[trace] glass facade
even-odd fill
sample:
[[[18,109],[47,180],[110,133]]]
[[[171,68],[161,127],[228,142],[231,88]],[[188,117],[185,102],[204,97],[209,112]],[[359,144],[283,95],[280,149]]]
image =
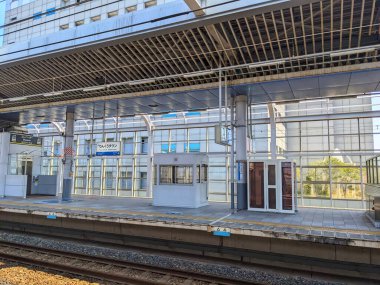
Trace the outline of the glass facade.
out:
[[[2,44],[4,35],[4,45],[12,44],[28,40],[35,37],[46,35],[65,30],[75,28],[79,26],[86,25],[118,16],[122,16],[137,11],[142,11],[153,6],[160,5],[175,1],[175,0],[146,1],[142,0],[132,0],[115,2],[111,0],[106,0],[97,2],[91,1],[67,0],[58,1],[46,0],[10,0],[12,1],[0,0],[0,26],[5,23],[12,25],[5,28],[3,32],[0,28],[0,39]]]
[[[276,134],[271,134],[267,106],[263,105],[252,106],[252,119],[251,123],[252,137],[249,141],[251,149],[250,157],[257,159],[271,157],[270,148],[271,140],[275,139],[278,157],[290,159],[296,163],[296,178],[298,205],[345,208],[361,208],[365,206],[363,192],[367,177],[365,166],[366,159],[380,152],[380,118],[364,116],[360,117],[360,113],[379,110],[379,97],[366,98],[331,100],[324,100],[276,105]],[[99,120],[84,120],[76,121],[75,130],[75,173],[74,194],[134,197],[146,197],[148,185],[148,168],[149,146],[152,142],[153,153],[171,153],[200,152],[209,154],[208,184],[209,188],[209,201],[228,201],[230,184],[230,147],[215,144],[214,135],[214,127],[218,122],[218,109],[208,111],[149,116],[155,128],[150,138],[143,119],[139,117]],[[62,151],[63,141],[53,125],[28,125],[29,132],[44,137],[42,173],[51,174],[58,172]],[[121,141],[121,155],[115,158],[95,157],[96,143],[103,141]],[[164,183],[187,183],[189,179],[185,166],[180,169],[160,169]],[[65,123],[59,123],[63,128]]]
[[[0,26],[2,26],[4,25],[5,15],[5,9],[6,3],[5,1],[1,1],[0,4]],[[2,28],[0,28],[0,47],[4,46],[3,45],[4,39],[3,33],[4,35],[4,29]]]

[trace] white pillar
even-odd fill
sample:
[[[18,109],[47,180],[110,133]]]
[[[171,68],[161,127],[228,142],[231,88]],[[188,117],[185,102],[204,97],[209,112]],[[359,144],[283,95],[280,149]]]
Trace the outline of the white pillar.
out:
[[[247,209],[247,173],[247,95],[240,95],[236,97],[236,149],[236,158],[238,170],[237,177],[237,210]]]
[[[153,171],[154,171],[153,168],[154,163],[153,160],[154,155],[153,154],[154,150],[153,146],[154,146],[153,136],[153,132],[154,131],[150,130],[148,132],[148,152],[147,171],[147,191],[146,195],[151,198],[152,197],[153,185],[153,176],[154,178]]]
[[[71,200],[71,191],[73,183],[73,156],[74,152],[73,149],[74,127],[74,110],[68,108],[66,112],[66,125],[64,138],[65,138],[64,158],[63,163],[63,183],[62,200]]]
[[[230,155],[230,192],[231,196],[230,200],[231,204],[231,209],[234,210],[235,208],[235,117],[235,104],[235,100],[231,95],[231,107],[230,112],[231,132],[231,136],[232,142],[231,140]]]
[[[270,127],[271,133],[270,152],[272,160],[277,158],[277,145],[276,140],[277,142],[276,124],[275,117],[276,117],[274,104],[273,103],[269,103],[268,106],[268,110],[270,118]]]
[[[5,195],[5,189],[6,177],[8,169],[8,162],[10,143],[10,133],[6,132],[4,132],[0,134],[0,197],[4,197]]]
[[[148,132],[148,147],[147,174],[147,191],[146,196],[152,198],[153,188],[153,179],[152,181],[153,175],[153,170],[154,160],[153,162],[154,156],[154,135],[153,133],[154,127],[149,115],[143,115],[142,117],[146,125]]]

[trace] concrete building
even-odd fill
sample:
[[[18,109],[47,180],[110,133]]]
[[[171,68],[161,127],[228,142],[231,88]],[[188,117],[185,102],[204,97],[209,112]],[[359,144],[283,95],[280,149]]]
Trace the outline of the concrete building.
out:
[[[4,40],[5,44],[12,44],[18,42],[26,41],[41,36],[45,36],[63,30],[74,29],[83,25],[89,25],[96,22],[108,23],[109,24],[116,20],[120,20],[124,14],[132,13],[156,6],[175,1],[173,0],[150,0],[146,1],[142,0],[120,1],[100,1],[58,0],[54,1],[44,0],[18,0],[16,1],[7,1],[6,10],[4,36]],[[109,18],[114,18],[111,22]],[[97,24],[92,24],[93,27]]]

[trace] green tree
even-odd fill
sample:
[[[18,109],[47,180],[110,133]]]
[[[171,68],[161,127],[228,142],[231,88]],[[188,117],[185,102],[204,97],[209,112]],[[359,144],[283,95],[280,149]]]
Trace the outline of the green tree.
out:
[[[330,179],[335,183],[337,188],[342,190],[343,194],[340,198],[345,198],[347,195],[347,190],[354,190],[350,183],[352,183],[360,181],[360,169],[351,163],[347,163],[337,158],[333,157],[329,159],[328,157],[321,160],[315,161],[309,165],[315,167],[308,169],[304,182],[304,194],[310,196],[329,196],[329,183]],[[329,166],[330,162],[332,166],[331,171],[331,178],[330,175]]]

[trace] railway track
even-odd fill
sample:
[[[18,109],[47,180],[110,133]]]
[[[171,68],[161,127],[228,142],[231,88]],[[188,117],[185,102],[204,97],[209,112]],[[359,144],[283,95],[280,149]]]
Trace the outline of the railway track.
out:
[[[116,284],[145,285],[165,285],[169,284],[174,285],[180,284],[187,285],[235,285],[260,284],[260,283],[240,281],[223,278],[216,276],[210,276],[202,274],[162,268],[146,265],[116,260],[109,258],[88,256],[75,253],[61,251],[30,246],[7,242],[0,242],[0,258],[7,260],[29,265],[38,266],[48,269],[95,279],[107,282],[112,282]]]

